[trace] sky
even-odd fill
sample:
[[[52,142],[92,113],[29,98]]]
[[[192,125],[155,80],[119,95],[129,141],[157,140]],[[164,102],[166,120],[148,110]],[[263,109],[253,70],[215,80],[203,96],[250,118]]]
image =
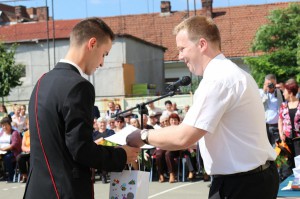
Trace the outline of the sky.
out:
[[[93,16],[100,17],[115,16],[136,14],[160,12],[160,6],[161,0],[0,0],[0,3],[8,4],[14,6],[23,5],[27,7],[38,7],[48,5],[49,9],[49,15],[54,17],[55,20],[66,19],[80,19]],[[263,4],[279,2],[295,2],[299,0],[213,0],[213,7],[226,7],[244,5]],[[171,3],[171,11],[180,11],[187,10],[188,4],[190,10],[201,9],[201,0],[169,0]]]

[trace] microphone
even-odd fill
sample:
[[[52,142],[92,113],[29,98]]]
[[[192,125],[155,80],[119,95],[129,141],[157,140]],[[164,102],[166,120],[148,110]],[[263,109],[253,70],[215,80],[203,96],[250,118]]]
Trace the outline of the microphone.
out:
[[[188,76],[183,76],[182,78],[178,80],[174,83],[170,85],[165,89],[168,91],[175,91],[179,88],[178,87],[182,86],[186,86],[190,84],[191,82],[191,78]]]

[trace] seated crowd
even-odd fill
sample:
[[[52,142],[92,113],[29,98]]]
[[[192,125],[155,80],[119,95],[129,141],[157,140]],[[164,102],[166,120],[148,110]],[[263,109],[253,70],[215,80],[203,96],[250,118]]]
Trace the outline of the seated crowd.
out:
[[[7,110],[5,106],[1,104],[0,111],[1,126],[0,129],[0,164],[2,160],[3,169],[0,166],[0,175],[1,179],[10,182],[14,181],[14,175],[20,175],[20,182],[25,183],[28,177],[30,153],[30,143],[29,120],[25,113],[26,109],[26,105],[20,105],[14,104],[12,113],[7,113]],[[95,143],[99,145],[114,146],[117,145],[104,139],[117,133],[127,125],[131,125],[141,129],[141,124],[143,124],[143,128],[151,129],[158,128],[162,128],[171,125],[178,125],[182,120],[182,118],[187,110],[179,110],[176,105],[169,100],[165,102],[166,110],[161,109],[154,106],[154,103],[151,103],[147,106],[148,110],[148,114],[143,114],[142,122],[138,115],[134,114],[130,111],[124,114],[114,116],[122,111],[120,105],[113,102],[112,101],[108,103],[108,109],[102,117],[97,107],[95,106],[93,111],[94,115],[94,120],[92,136]],[[169,178],[170,183],[176,182],[176,178],[178,166],[178,157],[184,157],[187,159],[188,179],[192,179],[194,175],[196,166],[193,154],[196,151],[192,149],[188,149],[185,151],[166,151],[156,148],[145,152],[150,157],[155,158],[157,171],[159,178],[159,182],[164,182],[165,178]],[[91,170],[96,174],[100,175],[103,183],[106,183],[108,175],[106,171]],[[139,162],[132,164],[132,169],[140,169]],[[193,155],[193,160],[190,159]]]
[[[0,179],[8,182],[12,182],[17,174],[21,174],[21,182],[25,183],[27,179],[27,175],[29,166],[30,148],[30,141],[29,137],[30,135],[28,127],[29,125],[28,117],[26,117],[26,105],[19,105],[15,104],[13,107],[13,112],[8,114],[5,105],[1,105],[1,110],[0,108],[1,115],[0,139],[0,166],[1,164],[0,173]]]

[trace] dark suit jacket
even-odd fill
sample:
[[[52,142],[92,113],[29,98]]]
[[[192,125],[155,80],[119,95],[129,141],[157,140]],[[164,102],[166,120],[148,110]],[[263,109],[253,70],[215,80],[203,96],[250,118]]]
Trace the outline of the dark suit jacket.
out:
[[[95,99],[95,93],[93,85],[80,75],[79,71],[72,65],[65,63],[58,63],[54,69],[42,77],[38,93],[37,100],[35,98],[37,86],[34,89],[29,104],[31,151],[29,175],[24,196],[24,198],[36,199],[45,198],[57,198],[55,192],[46,163],[39,138],[36,121],[35,106],[37,102],[37,115],[41,138],[49,163],[57,189],[60,198],[76,198],[80,199],[93,198],[93,185],[91,181],[91,176],[90,167],[108,171],[121,171],[124,167],[126,163],[126,153],[124,149],[118,148],[98,146],[92,141],[93,123],[93,116],[92,112]]]

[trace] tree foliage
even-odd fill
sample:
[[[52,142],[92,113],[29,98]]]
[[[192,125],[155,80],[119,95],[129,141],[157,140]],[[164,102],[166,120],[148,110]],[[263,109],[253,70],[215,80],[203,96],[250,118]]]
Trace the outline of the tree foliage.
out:
[[[3,100],[3,97],[8,96],[12,88],[16,88],[14,87],[19,86],[23,83],[20,80],[23,70],[25,66],[22,64],[16,64],[15,61],[14,57],[17,46],[16,44],[11,45],[11,47],[6,47],[4,44],[0,43],[0,98],[1,96]]]
[[[198,76],[200,77],[196,76],[192,76],[192,80],[190,85],[188,86],[184,86],[180,87],[181,92],[184,93],[191,93],[189,92],[195,93],[196,89],[198,88],[199,84],[202,79],[202,77]]]
[[[251,49],[252,52],[257,52],[262,54],[261,56],[244,58],[245,63],[249,65],[252,75],[260,86],[263,84],[265,75],[271,73],[276,75],[278,82],[284,82],[290,78],[296,78],[297,81],[300,82],[300,16],[300,4],[296,3],[292,3],[286,8],[272,11],[268,17],[269,23],[260,27],[257,32],[252,44]]]

